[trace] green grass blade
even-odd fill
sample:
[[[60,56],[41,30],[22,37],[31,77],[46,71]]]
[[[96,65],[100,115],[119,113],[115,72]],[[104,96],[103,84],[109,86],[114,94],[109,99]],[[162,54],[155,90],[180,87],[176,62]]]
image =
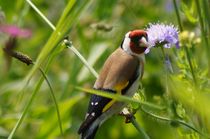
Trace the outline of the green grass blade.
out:
[[[113,99],[118,101],[122,101],[128,103],[135,103],[145,106],[150,107],[154,109],[158,109],[161,110],[166,109],[164,108],[166,107],[158,106],[155,104],[150,103],[146,102],[139,101],[131,98],[129,97],[124,96],[116,94],[113,94],[102,91],[92,89],[82,88],[80,87],[76,87],[76,89],[77,89],[84,92],[97,95]]]
[[[59,108],[55,95],[51,85],[46,75],[45,76],[45,72],[40,68],[40,71],[43,76],[45,79],[45,80],[47,83],[50,89],[50,91],[54,104],[55,104],[56,112],[58,120],[60,131],[63,136],[63,132],[61,118]]]

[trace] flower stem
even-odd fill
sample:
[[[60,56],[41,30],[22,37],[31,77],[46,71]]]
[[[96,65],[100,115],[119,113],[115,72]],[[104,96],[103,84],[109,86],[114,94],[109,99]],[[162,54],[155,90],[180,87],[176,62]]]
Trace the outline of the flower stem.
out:
[[[197,86],[197,81],[194,71],[191,60],[188,48],[184,45],[184,49],[186,53],[188,63],[189,63],[190,68],[193,79],[195,86]]]
[[[167,72],[170,71],[168,72],[173,73],[173,69],[170,62],[169,56],[167,55],[166,54],[163,47],[160,47],[163,55],[164,63],[166,67]]]
[[[170,64],[170,60],[169,59],[165,53],[164,48],[162,47],[160,47],[163,55],[163,59],[166,72],[165,76],[166,78],[166,83],[165,87],[167,96],[170,96],[169,91],[169,87],[168,83],[169,77],[169,72],[172,73],[173,73],[173,69],[171,65],[168,64]]]

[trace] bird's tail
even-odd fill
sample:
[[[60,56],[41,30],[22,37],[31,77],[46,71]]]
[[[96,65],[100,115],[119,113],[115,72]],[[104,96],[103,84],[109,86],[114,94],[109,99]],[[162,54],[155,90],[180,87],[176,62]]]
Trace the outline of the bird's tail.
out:
[[[85,132],[81,133],[81,139],[94,139],[94,138],[99,126],[95,127],[93,128],[95,129],[90,129],[89,131],[89,129]],[[91,131],[90,132],[90,130],[91,130]]]
[[[78,133],[82,135],[82,138],[80,139],[94,139],[94,137],[96,133],[99,126],[110,117],[114,114],[114,111],[111,111],[109,110],[107,111],[101,115],[96,119],[93,119],[95,120],[89,123],[88,121],[87,121],[82,124],[78,132]],[[87,126],[88,125],[90,126]]]
[[[100,124],[100,121],[94,117],[90,117],[92,116],[90,114],[86,119],[81,125],[78,131],[79,134],[81,134],[81,139],[94,139],[95,135]]]

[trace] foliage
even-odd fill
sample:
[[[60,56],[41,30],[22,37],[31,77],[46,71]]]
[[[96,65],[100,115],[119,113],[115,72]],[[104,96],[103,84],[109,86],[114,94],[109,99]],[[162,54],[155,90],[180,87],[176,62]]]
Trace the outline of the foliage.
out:
[[[45,0],[33,0],[31,5],[29,0],[19,0],[15,2],[0,0],[0,26],[16,26],[18,31],[25,30],[29,30],[32,34],[26,37],[12,36],[0,30],[0,74],[0,138],[12,138],[21,139],[36,138],[41,139],[50,138],[79,138],[77,131],[84,117],[87,107],[89,96],[82,91],[102,95],[102,92],[95,92],[91,89],[97,75],[108,55],[112,52],[120,45],[125,33],[130,30],[138,28],[146,29],[150,23],[157,23],[157,22],[176,25],[179,30],[179,34],[180,48],[162,49],[162,47],[152,48],[146,56],[145,70],[142,85],[135,95],[133,99],[129,98],[112,95],[107,96],[123,102],[129,103],[129,110],[134,113],[136,118],[133,124],[125,124],[124,117],[116,115],[104,123],[100,128],[95,138],[144,138],[148,136],[152,139],[168,139],[168,138],[193,139],[210,138],[210,111],[208,107],[210,104],[210,47],[209,43],[210,37],[210,1],[206,0],[149,0],[145,1],[141,0],[136,1],[116,0],[100,0],[96,1],[86,0],[61,0],[57,1]],[[11,49],[26,54],[33,60],[34,65],[27,66],[19,60],[12,58],[4,51],[6,46],[11,46]],[[44,83],[44,77],[38,70],[42,68],[52,87],[53,91],[51,91],[48,84]],[[55,101],[51,96],[53,92],[57,101],[59,109],[56,110]],[[60,116],[63,132],[62,134],[59,127],[58,113]],[[68,45],[67,49],[64,40],[68,35]],[[97,72],[95,74],[92,66]],[[85,60],[89,63],[84,64]],[[46,20],[42,14],[46,16]]]

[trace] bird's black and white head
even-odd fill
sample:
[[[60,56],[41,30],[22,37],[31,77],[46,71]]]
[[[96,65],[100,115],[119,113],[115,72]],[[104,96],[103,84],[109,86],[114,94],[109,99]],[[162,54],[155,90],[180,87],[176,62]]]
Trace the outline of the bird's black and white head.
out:
[[[128,31],[130,32],[126,33],[125,37],[121,45],[121,48],[127,53],[133,55],[139,56],[145,53],[143,52],[147,49],[148,45],[147,41],[148,41],[147,33],[143,30],[134,30],[132,31]]]

